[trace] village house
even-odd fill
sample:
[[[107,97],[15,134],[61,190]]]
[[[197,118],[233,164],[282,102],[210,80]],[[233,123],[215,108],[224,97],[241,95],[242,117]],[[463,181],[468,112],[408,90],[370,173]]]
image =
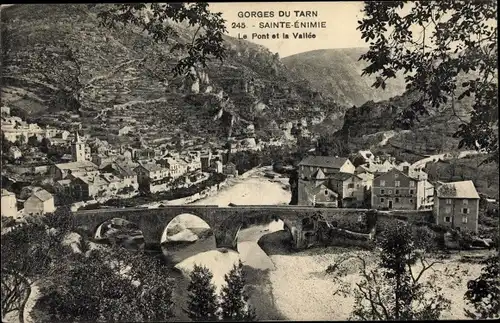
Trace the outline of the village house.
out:
[[[223,166],[223,174],[227,175],[228,176],[232,176],[237,177],[238,175],[238,171],[235,164],[231,162],[228,162],[227,164]]]
[[[364,204],[366,194],[366,189],[363,183],[363,179],[358,176],[354,174],[346,173],[333,173],[328,176],[329,187],[338,194],[339,203],[339,207],[349,208],[356,207],[362,207]]]
[[[427,180],[427,174],[421,171],[415,172],[410,171],[409,167],[405,167],[403,172],[395,168],[374,178],[372,187],[371,206],[376,209],[389,209],[416,210],[424,208],[428,208],[432,206],[433,194],[433,186]]]
[[[140,189],[153,193],[166,190],[171,179],[170,170],[167,168],[159,164],[151,162],[146,163],[142,163],[133,170],[137,175],[138,184]]]
[[[23,143],[26,143],[28,139],[33,136],[44,136],[45,131],[36,124],[29,124],[18,117],[2,117],[1,128],[7,141],[14,142],[19,141]]]
[[[96,154],[92,154],[91,157],[92,162],[98,166],[100,168],[101,168],[105,167],[113,162],[118,157],[115,155],[110,155],[98,153]]]
[[[115,161],[101,170],[107,173],[111,173],[121,179],[120,190],[128,187],[133,189],[135,192],[139,187],[138,178],[137,174],[133,171],[134,165],[132,164],[127,164],[123,162]]]
[[[72,185],[72,180],[67,178],[63,180],[59,180],[54,183],[54,189],[56,193],[55,200],[56,198],[56,203],[57,203],[61,202],[61,198],[70,197],[68,196],[73,196]]]
[[[19,198],[21,202],[23,202],[33,195],[33,193],[39,190],[42,190],[43,188],[38,186],[28,185],[29,186],[24,186],[21,190],[19,194]]]
[[[348,158],[340,157],[318,156],[308,156],[298,164],[298,173],[299,177],[298,184],[298,205],[314,205],[317,188],[323,185],[329,190],[335,192],[335,197],[339,199],[335,205],[342,204],[342,198],[347,197],[351,200],[353,196],[344,195],[344,184],[342,179],[349,181],[355,170],[355,168]],[[322,197],[327,198],[330,206],[333,206],[332,201],[333,195],[329,193],[327,197],[324,193]],[[352,179],[352,181],[363,182],[358,176]],[[346,174],[340,175],[334,178],[335,174]],[[346,181],[346,188],[349,184]],[[345,203],[349,204],[346,199]],[[350,191],[348,195],[352,195]],[[364,189],[360,188],[361,192]],[[325,188],[324,192],[328,191]]]
[[[15,194],[5,189],[2,189],[1,192],[2,193],[1,200],[1,216],[4,217],[11,217],[16,218],[17,216],[17,202]]]
[[[41,189],[33,192],[33,193],[24,203],[24,214],[29,215],[41,215],[54,212],[55,210],[54,202],[54,198],[52,194],[43,189]]]
[[[172,157],[167,157],[158,161],[158,163],[168,170],[169,174],[170,177],[174,179],[179,177],[186,173],[188,170],[188,163],[180,158],[176,159]],[[201,169],[201,164],[200,167]]]
[[[337,193],[331,188],[329,182],[324,182],[317,185],[311,185],[307,187],[302,188],[306,191],[301,195],[308,200],[302,201],[302,205],[306,205],[326,207],[338,207],[338,202],[339,198]]]
[[[87,200],[91,198],[104,197],[109,194],[116,190],[116,185],[110,185],[111,183],[104,178],[101,174],[96,175],[83,175],[76,177],[71,176],[71,195],[79,200]]]
[[[433,212],[436,219],[436,224],[447,226],[451,228],[466,229],[476,233],[478,232],[479,196],[473,182],[469,181],[463,181],[447,183],[438,183],[435,191]]]
[[[215,173],[223,173],[223,165],[221,161],[217,159],[213,163],[213,169]]]
[[[10,107],[6,106],[1,106],[0,108],[0,112],[2,117],[10,117]]]
[[[349,173],[354,174],[355,168],[348,158],[341,157],[319,156],[309,156],[304,159],[298,164],[298,168],[299,178],[306,180],[308,179],[320,169],[327,177],[327,174],[343,172],[341,173]]]
[[[88,175],[92,174],[96,175],[99,173],[98,166],[90,161],[78,161],[80,162],[75,162],[59,164],[52,165],[49,170],[49,173],[56,181],[64,179],[70,174],[77,176],[77,174],[88,174]]]

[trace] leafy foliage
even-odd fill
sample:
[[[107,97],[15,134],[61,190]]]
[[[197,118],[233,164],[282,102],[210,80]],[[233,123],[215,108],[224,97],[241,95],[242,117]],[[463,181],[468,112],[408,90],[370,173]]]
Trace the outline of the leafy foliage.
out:
[[[245,283],[242,270],[243,266],[240,260],[239,265],[234,265],[231,271],[225,275],[225,280],[226,284],[221,291],[221,303],[220,301],[222,321],[256,321],[256,316],[254,310],[247,305],[248,297],[244,291]]]
[[[327,135],[323,135],[318,139],[317,146],[316,150],[319,155],[324,156],[335,156],[344,157],[348,156],[350,152],[347,140],[346,138],[339,138],[329,134]]]
[[[442,311],[450,308],[450,301],[443,296],[441,289],[435,282],[438,276],[434,272],[423,280],[423,275],[439,261],[426,261],[425,252],[418,250],[427,245],[427,243],[417,242],[416,238],[423,238],[422,232],[415,234],[410,226],[402,223],[397,222],[393,225],[385,229],[376,241],[381,249],[379,266],[374,269],[369,269],[364,258],[358,257],[362,264],[361,274],[363,278],[354,292],[355,296],[355,303],[352,315],[355,319],[370,320],[411,320],[416,319],[427,320],[438,319]],[[439,274],[449,276],[451,280],[458,269],[448,270]]]
[[[159,261],[144,254],[131,252],[121,248],[102,250],[93,250],[86,255],[78,254],[70,264],[62,267],[51,279],[51,284],[41,289],[43,296],[39,299],[35,307],[39,311],[50,321],[164,321],[172,317],[172,282],[161,267]]]
[[[197,28],[191,41],[187,42],[177,41],[171,48],[171,52],[178,51],[188,54],[178,62],[173,71],[177,75],[183,74],[199,64],[206,68],[208,60],[213,57],[222,61],[226,56],[222,36],[226,30],[221,13],[212,13],[208,8],[208,3],[204,2],[188,3],[178,2],[180,3],[118,4],[105,9],[99,13],[103,25],[115,28],[119,25],[133,24],[146,32],[157,42],[164,43],[174,39],[178,41],[179,35],[175,28],[167,23],[172,22],[180,23],[186,21],[189,25]]]
[[[474,280],[470,280],[467,284],[468,289],[464,296],[464,297],[469,304],[473,305],[475,312],[465,309],[466,315],[473,319],[479,319],[498,318],[500,315],[500,273],[499,266],[500,262],[497,255],[493,255],[486,260],[480,276]]]
[[[20,322],[24,322],[24,310],[27,301],[31,293],[31,288],[36,282],[49,276],[56,271],[59,264],[67,259],[67,249],[61,245],[62,237],[57,231],[53,230],[42,221],[29,221],[25,224],[21,224],[13,228],[2,236],[1,243],[2,282],[1,291],[1,303],[3,316],[11,312],[17,311]]]
[[[190,283],[188,287],[189,297],[187,310],[185,310],[188,314],[189,318],[195,321],[212,321],[217,320],[218,302],[215,287],[212,282],[213,275],[208,268],[196,265],[190,275]]]
[[[368,75],[378,75],[373,87],[385,89],[387,79],[394,78],[399,70],[404,72],[408,92],[414,93],[416,97],[401,114],[398,121],[410,125],[422,115],[429,115],[431,111],[436,111],[451,99],[453,107],[456,94],[458,101],[469,96],[474,98],[469,120],[463,120],[454,136],[461,138],[459,145],[476,149],[484,149],[495,154],[498,160],[498,106],[497,61],[497,25],[496,21],[497,5],[495,1],[457,1],[448,0],[436,2],[418,1],[410,3],[403,1],[367,1],[364,10],[365,17],[357,23],[363,39],[370,44],[369,51],[359,58],[371,62],[362,72]],[[468,73],[473,76],[460,85],[459,76]],[[412,28],[416,28],[419,32],[415,34]],[[403,13],[403,9],[408,9],[408,14]]]

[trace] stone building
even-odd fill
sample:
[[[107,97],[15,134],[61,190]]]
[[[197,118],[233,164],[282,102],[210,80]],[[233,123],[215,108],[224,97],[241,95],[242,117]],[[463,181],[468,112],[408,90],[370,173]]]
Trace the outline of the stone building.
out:
[[[412,210],[416,210],[424,208],[431,208],[433,199],[434,189],[432,185],[427,180],[427,174],[423,172],[411,172],[407,167],[403,172],[393,167],[393,169],[374,178],[372,187],[371,206],[376,209],[389,209]]]
[[[463,229],[467,229],[473,232],[477,233],[478,229],[479,197],[473,182],[469,181],[465,181],[446,183],[438,183],[435,191],[434,200],[434,206],[433,210],[436,220],[436,224],[447,226],[451,228]]]
[[[17,200],[15,194],[5,189],[2,189],[1,192],[2,193],[1,198],[1,216],[4,217],[11,217],[16,218],[17,216]]]
[[[24,202],[24,214],[29,215],[41,215],[54,212],[55,210],[54,202],[54,198],[52,194],[43,189],[34,191],[32,195]]]

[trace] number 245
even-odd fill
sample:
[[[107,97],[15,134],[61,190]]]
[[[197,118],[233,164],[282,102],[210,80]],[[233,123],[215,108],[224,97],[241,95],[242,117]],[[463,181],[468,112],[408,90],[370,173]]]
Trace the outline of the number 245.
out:
[[[246,27],[245,23],[237,23],[233,22],[232,24],[232,28],[238,28],[242,29],[246,28]]]

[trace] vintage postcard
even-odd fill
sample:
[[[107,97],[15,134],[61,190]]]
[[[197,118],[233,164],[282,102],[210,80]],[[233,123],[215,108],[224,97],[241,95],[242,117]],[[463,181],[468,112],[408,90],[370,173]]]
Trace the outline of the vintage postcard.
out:
[[[81,4],[8,4],[0,6],[1,206],[1,322],[77,322],[258,321],[294,321],[498,319],[500,315],[498,100],[497,2],[491,0],[402,1],[105,3]]]

